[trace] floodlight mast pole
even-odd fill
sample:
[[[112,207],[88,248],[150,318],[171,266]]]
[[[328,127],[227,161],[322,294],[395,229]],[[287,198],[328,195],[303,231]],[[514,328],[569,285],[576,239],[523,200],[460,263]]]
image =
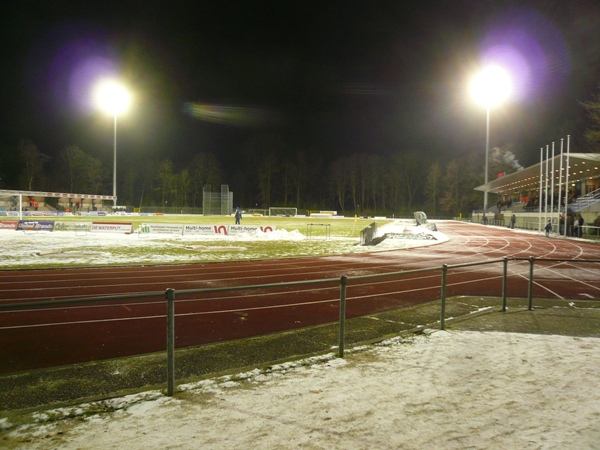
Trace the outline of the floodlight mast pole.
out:
[[[113,117],[113,122],[114,126],[113,131],[113,208],[117,206],[117,116],[126,110],[129,105],[130,99],[130,95],[121,85],[114,81],[110,80],[104,80],[97,84],[94,94],[99,107]]]
[[[114,146],[113,169],[113,207],[116,207],[117,203],[117,114],[115,111],[114,116]]]
[[[498,67],[494,66],[490,66],[485,68],[475,75],[471,84],[471,93],[477,102],[486,107],[486,142],[485,149],[484,200],[483,208],[484,212],[488,207],[488,202],[489,162],[490,120],[491,108],[498,105],[509,93],[510,89],[510,80],[505,71]]]
[[[483,211],[486,212],[488,205],[488,192],[487,188],[488,180],[489,174],[488,176],[489,160],[489,146],[490,124],[490,107],[488,104],[486,107],[486,135],[485,158],[485,166],[484,183],[486,187],[484,191],[484,200]]]

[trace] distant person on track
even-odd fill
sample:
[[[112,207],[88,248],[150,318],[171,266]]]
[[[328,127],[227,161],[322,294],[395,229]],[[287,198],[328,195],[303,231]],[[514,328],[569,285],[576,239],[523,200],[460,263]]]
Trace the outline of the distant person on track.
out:
[[[240,225],[241,220],[242,216],[242,214],[239,208],[240,207],[236,207],[235,218],[235,223],[236,225]]]
[[[548,220],[548,222],[545,227],[545,233],[546,237],[549,237],[550,233],[552,230],[552,225],[550,220]]]
[[[585,222],[583,217],[582,217],[580,213],[578,216],[578,237],[582,237],[583,235],[583,227]]]
[[[515,228],[516,218],[515,214],[512,214],[510,221],[510,228],[513,229]]]
[[[568,214],[567,217],[567,236],[573,236],[574,220],[573,216],[572,214]]]
[[[560,214],[559,217],[559,234],[562,235],[564,234],[564,218],[562,214]]]
[[[484,212],[482,219],[482,223],[485,225],[489,224],[488,223],[488,220]]]

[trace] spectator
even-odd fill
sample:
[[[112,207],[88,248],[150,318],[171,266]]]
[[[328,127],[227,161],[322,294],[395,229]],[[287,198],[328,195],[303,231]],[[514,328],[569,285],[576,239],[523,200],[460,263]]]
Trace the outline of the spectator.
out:
[[[560,214],[559,217],[559,234],[562,235],[564,234],[564,218],[562,214]]]
[[[593,223],[595,228],[595,234],[598,235],[600,234],[600,214],[594,221]]]
[[[240,225],[241,217],[242,219],[242,214],[239,208],[240,207],[236,207],[235,218],[235,223],[236,225]]]
[[[513,229],[515,228],[516,218],[515,214],[512,214],[510,221],[510,228]]]
[[[584,222],[584,218],[583,218],[580,213],[578,216],[578,237],[582,237],[583,233]]]
[[[567,219],[567,236],[573,236],[573,231],[574,219],[572,214],[568,214]]]
[[[545,227],[545,233],[546,237],[550,237],[549,236],[552,229],[552,226],[551,221],[549,218],[548,222]]]

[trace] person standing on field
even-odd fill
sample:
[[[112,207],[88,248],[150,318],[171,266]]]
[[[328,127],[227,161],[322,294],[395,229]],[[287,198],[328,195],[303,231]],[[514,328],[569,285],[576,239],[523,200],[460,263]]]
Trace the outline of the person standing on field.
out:
[[[582,217],[580,213],[578,216],[578,237],[582,237],[583,235],[583,227],[585,222],[583,217]]]
[[[548,220],[548,222],[545,227],[545,233],[546,237],[549,237],[550,233],[552,229],[552,227],[551,220]]]
[[[235,223],[236,225],[240,225],[241,220],[242,216],[242,214],[239,208],[240,207],[236,207],[235,218]]]

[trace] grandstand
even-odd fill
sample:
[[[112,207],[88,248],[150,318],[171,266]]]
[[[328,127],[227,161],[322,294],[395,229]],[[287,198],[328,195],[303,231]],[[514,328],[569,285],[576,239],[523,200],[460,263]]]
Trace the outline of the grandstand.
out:
[[[39,191],[0,190],[0,215],[5,215],[17,216],[21,219],[23,215],[48,214],[52,214],[83,211],[88,212],[101,211],[108,212],[112,211],[112,207],[104,205],[105,200],[111,202],[117,198],[109,195],[80,194],[72,193],[62,193]]]

